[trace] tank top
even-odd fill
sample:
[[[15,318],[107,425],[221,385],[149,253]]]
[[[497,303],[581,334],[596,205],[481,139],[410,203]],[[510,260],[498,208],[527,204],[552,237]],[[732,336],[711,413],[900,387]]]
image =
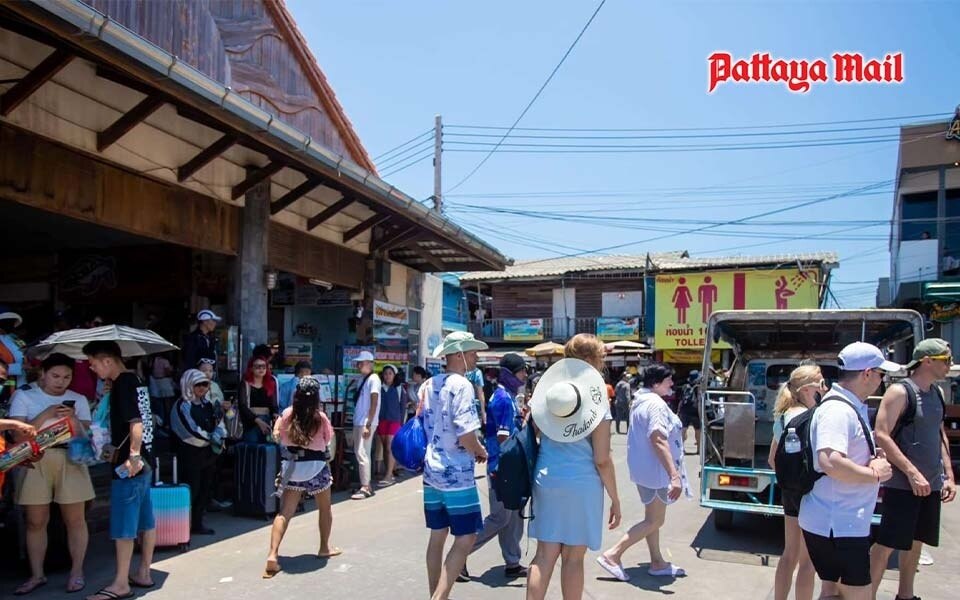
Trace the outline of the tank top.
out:
[[[934,492],[941,491],[943,470],[941,447],[941,427],[944,417],[943,405],[934,384],[925,392],[920,390],[912,380],[907,379],[902,382],[905,386],[911,386],[917,397],[916,409],[913,421],[902,428],[896,442],[906,457],[924,476]],[[911,491],[911,486],[906,475],[894,466],[892,478],[884,483],[884,487]]]

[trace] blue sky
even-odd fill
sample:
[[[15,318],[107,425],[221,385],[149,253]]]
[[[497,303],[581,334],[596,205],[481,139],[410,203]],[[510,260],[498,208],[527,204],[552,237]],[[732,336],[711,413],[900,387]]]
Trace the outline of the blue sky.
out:
[[[596,19],[519,127],[604,129],[707,128],[790,124],[950,113],[960,100],[956,75],[960,70],[960,45],[951,27],[960,20],[957,3],[911,2],[750,2],[658,3],[608,0]],[[875,144],[714,152],[574,153],[495,153],[477,173],[446,197],[447,214],[514,258],[542,258],[670,235],[666,239],[630,245],[615,251],[628,254],[686,249],[693,255],[745,255],[833,250],[841,256],[834,292],[844,307],[872,305],[876,278],[888,274],[887,226],[857,223],[891,218],[892,185],[759,219],[773,223],[711,230],[725,236],[662,232],[699,227],[697,221],[725,221],[849,191],[895,178],[897,143],[890,141]],[[596,8],[598,2],[550,1],[464,3],[435,1],[322,3],[311,0],[286,1],[371,156],[376,156],[433,127],[434,114],[442,114],[445,122],[444,190],[459,182],[485,155],[451,150],[483,147],[452,143],[458,141],[493,143],[499,138],[469,138],[455,133],[493,134],[497,131],[457,128],[452,125],[509,126],[519,115]],[[874,56],[903,51],[906,81],[900,85],[816,85],[807,94],[794,94],[779,84],[727,84],[707,95],[707,55],[722,49],[742,58],[761,50],[783,58],[826,58],[840,50]],[[427,198],[433,190],[432,167],[428,159],[386,179],[416,198]],[[571,142],[594,144],[711,144],[711,139],[691,139]],[[811,134],[808,138],[859,137],[896,134],[895,127],[881,130]],[[588,223],[545,219],[544,214],[566,219],[623,217],[622,223]],[[812,127],[812,129],[886,127],[900,121]],[[777,126],[773,129],[676,132],[666,135],[795,130]],[[730,137],[715,139],[720,144],[796,138]],[[474,209],[464,205],[535,212],[529,216]],[[548,135],[648,135],[652,134],[587,132]],[[509,142],[572,143],[558,140],[520,139]],[[815,236],[843,229],[849,231],[820,239]],[[540,132],[517,131],[513,134],[544,135]]]

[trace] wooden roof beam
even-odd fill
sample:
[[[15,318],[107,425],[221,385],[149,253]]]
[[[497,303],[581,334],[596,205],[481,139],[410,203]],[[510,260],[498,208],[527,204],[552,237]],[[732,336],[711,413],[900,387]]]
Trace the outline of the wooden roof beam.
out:
[[[342,242],[346,243],[359,235],[375,226],[383,224],[391,218],[391,216],[386,214],[374,214],[373,216],[360,223],[343,234]]]
[[[308,177],[305,181],[271,204],[271,215],[275,215],[288,207],[303,196],[321,185],[320,181],[312,177]]]
[[[308,219],[307,226],[307,231],[310,231],[342,211],[356,200],[353,197],[345,196],[319,213]]]
[[[73,54],[63,48],[58,48],[17,82],[14,86],[8,89],[0,98],[0,115],[6,116],[48,81],[74,58]]]
[[[371,251],[382,251],[387,252],[419,238],[423,233],[417,225],[411,225],[408,227],[399,229],[394,233],[389,233],[375,243],[371,245]]]
[[[434,272],[445,272],[447,269],[442,260],[435,256],[428,250],[423,248],[417,243],[404,247],[414,253],[414,255],[434,267]]]
[[[97,148],[101,153],[116,142],[163,105],[165,101],[161,96],[148,96],[126,113],[119,118],[105,130],[97,134]]]
[[[193,175],[206,165],[235,144],[237,140],[233,134],[225,134],[220,138],[208,147],[200,152],[184,165],[178,168],[177,175],[177,180],[181,183]]]
[[[235,200],[241,197],[248,191],[261,182],[279,172],[286,165],[278,161],[272,161],[263,167],[257,168],[248,173],[247,178],[233,187],[231,191],[231,198]]]

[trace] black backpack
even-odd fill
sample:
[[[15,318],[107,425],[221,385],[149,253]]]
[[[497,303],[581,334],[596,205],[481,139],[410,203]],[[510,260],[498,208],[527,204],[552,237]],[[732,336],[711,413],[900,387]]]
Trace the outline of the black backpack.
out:
[[[775,456],[775,470],[778,484],[782,490],[802,496],[810,492],[816,483],[824,474],[814,470],[814,455],[811,440],[811,425],[815,412],[828,401],[838,401],[846,403],[856,414],[864,432],[871,456],[876,454],[875,444],[870,433],[871,429],[853,405],[845,398],[838,394],[828,395],[819,405],[795,417],[785,424],[784,430],[779,440]],[[800,441],[801,449],[799,453],[786,453],[786,438],[790,429],[794,429]]]
[[[513,433],[501,443],[496,473],[492,480],[497,497],[507,510],[522,510],[532,496],[533,482],[539,448],[533,425],[527,424]]]

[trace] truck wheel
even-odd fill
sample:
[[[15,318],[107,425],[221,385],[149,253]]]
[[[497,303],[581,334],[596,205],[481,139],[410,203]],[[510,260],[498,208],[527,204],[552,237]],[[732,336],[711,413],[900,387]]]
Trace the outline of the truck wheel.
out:
[[[713,509],[712,513],[714,526],[717,531],[726,531],[732,529],[734,513],[729,510]]]

